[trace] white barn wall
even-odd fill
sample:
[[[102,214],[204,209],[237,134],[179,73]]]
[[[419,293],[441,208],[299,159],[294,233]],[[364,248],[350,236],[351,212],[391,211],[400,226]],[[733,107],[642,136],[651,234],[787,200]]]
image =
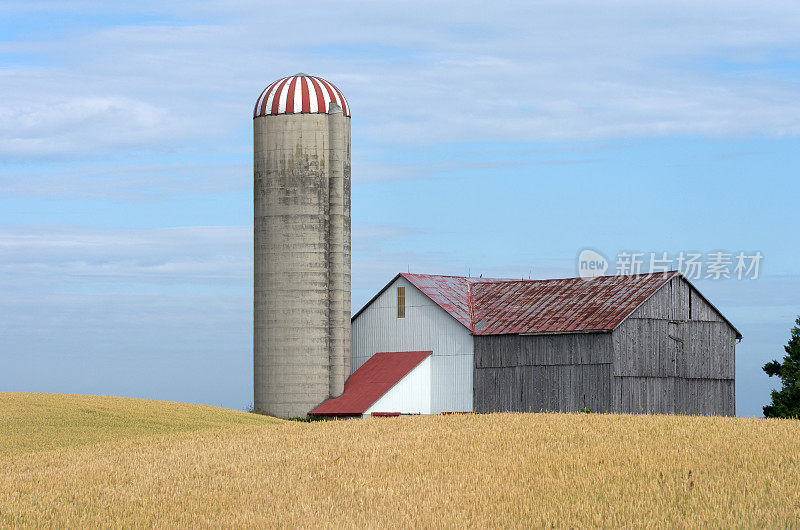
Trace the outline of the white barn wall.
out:
[[[473,337],[465,327],[405,279],[400,276],[367,307],[358,316],[352,323],[351,368],[353,372],[375,353],[399,351],[434,351],[431,360],[431,413],[436,414],[445,411],[473,411]],[[396,287],[405,287],[406,309],[404,318],[397,318],[397,298]]]
[[[431,414],[431,357],[430,355],[407,374],[367,410],[363,415],[369,415],[375,412],[400,412],[406,414]]]

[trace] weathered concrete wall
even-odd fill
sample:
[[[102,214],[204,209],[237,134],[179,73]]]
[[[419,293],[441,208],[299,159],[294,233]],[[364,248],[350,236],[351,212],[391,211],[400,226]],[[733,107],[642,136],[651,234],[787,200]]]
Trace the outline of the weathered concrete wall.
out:
[[[351,330],[350,317],[351,295],[351,228],[350,203],[351,199],[350,180],[350,118],[345,117],[337,105],[332,102],[328,122],[330,147],[328,151],[329,173],[329,216],[328,239],[329,293],[329,331],[330,337],[329,362],[330,368],[329,391],[330,397],[337,397],[343,393],[345,380],[350,376],[350,352]]]
[[[301,416],[329,397],[343,392],[344,374],[349,374],[350,237],[350,120],[339,113],[262,116],[254,119],[254,405],[256,409],[277,416]]]

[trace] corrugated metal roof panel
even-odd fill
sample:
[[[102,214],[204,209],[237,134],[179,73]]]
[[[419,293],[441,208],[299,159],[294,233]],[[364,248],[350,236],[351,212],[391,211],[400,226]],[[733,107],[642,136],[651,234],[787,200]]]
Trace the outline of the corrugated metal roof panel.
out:
[[[481,283],[503,282],[507,280],[499,279],[415,274],[401,273],[402,276],[466,327],[472,330],[471,318],[470,285]]]
[[[400,273],[401,275],[475,335],[487,335],[529,333],[559,333],[613,330],[640,305],[671,279],[681,274],[676,271],[631,275],[602,276],[587,280],[575,278],[540,280],[517,280]],[[735,330],[732,324],[720,314],[725,321]],[[737,339],[742,335],[737,331]]]
[[[611,331],[631,313],[678,272],[597,277],[589,281],[578,278],[547,280],[525,280],[472,284],[471,295],[473,316],[471,329],[475,335],[513,334],[520,333],[557,333],[587,331]]]
[[[385,352],[377,353],[371,357],[351,375],[345,384],[344,393],[337,398],[329,399],[313,410],[308,414],[324,416],[359,416],[363,413],[413,369],[432,353],[431,351],[418,351],[416,352]]]

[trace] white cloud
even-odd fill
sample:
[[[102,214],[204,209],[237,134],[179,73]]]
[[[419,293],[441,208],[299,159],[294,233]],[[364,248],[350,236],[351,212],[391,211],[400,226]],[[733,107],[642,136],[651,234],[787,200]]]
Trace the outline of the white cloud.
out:
[[[14,196],[71,199],[85,198],[118,201],[137,201],[156,200],[179,195],[203,194],[252,189],[252,166],[248,163],[223,163],[188,161],[187,162],[138,164],[127,163],[86,165],[67,167],[57,163],[44,164],[43,169],[37,172],[23,171],[0,173],[0,188],[5,194]]]
[[[796,57],[800,50],[800,8],[796,3],[674,2],[654,5],[635,2],[512,2],[489,4],[465,2],[382,4],[347,1],[332,11],[327,3],[312,2],[282,7],[277,20],[274,6],[257,2],[207,3],[200,6],[140,4],[140,10],[183,21],[175,24],[113,25],[85,33],[65,32],[49,40],[5,42],[0,51],[46,57],[37,67],[6,71],[0,94],[0,151],[4,156],[86,152],[136,145],[159,149],[165,141],[192,151],[239,139],[246,149],[250,108],[260,88],[277,76],[300,69],[328,76],[344,90],[354,107],[354,131],[381,145],[414,145],[448,141],[507,141],[574,140],[681,134],[720,135],[766,134],[779,136],[800,134],[800,87],[762,67],[780,54]],[[83,10],[108,11],[101,3]],[[725,64],[735,64],[735,74]]]
[[[0,106],[0,155],[18,157],[39,157],[126,147],[152,146],[153,142],[167,140],[177,132],[175,121],[168,118],[168,111],[151,104],[126,97],[114,96],[91,97],[87,96],[64,97],[57,95],[37,101],[30,101],[17,95],[7,99],[17,103]]]
[[[174,284],[190,284],[201,293],[207,287],[231,286],[244,295],[249,293],[253,270],[253,227],[198,226],[152,229],[107,229],[45,225],[21,226],[0,225],[0,290],[6,293],[15,292],[26,298],[54,288],[67,292],[95,284],[115,292],[135,283],[134,293],[145,285],[152,285],[169,291],[168,286]],[[370,224],[355,224],[352,229],[356,253],[378,253],[385,244],[417,233],[408,227]]]
[[[76,285],[95,282],[109,282],[123,288],[126,283],[152,284],[194,283],[199,290],[206,284],[229,283],[247,285],[252,277],[252,227],[188,227],[157,229],[96,229],[49,226],[23,227],[0,226],[0,284],[6,290],[32,293],[55,286],[61,289],[75,289]]]

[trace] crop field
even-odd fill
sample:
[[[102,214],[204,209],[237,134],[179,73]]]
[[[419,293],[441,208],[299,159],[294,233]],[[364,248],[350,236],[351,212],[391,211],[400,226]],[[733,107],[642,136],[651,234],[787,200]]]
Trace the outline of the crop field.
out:
[[[0,526],[321,526],[325,527],[384,526],[721,526],[798,526],[800,515],[800,421],[699,417],[574,414],[506,414],[409,417],[306,423],[278,421],[238,412],[199,406],[107,398],[0,394]],[[145,426],[126,420],[126,414],[149,417]],[[47,406],[61,410],[65,421],[56,421]],[[46,400],[38,407],[25,407],[25,400]],[[92,409],[102,410],[106,419],[97,422]],[[36,434],[43,417],[47,435]],[[103,425],[114,425],[114,434],[108,434]]]
[[[260,425],[278,422],[282,420],[214,407],[182,403],[100,396],[18,393],[0,393],[0,457],[22,453],[41,451],[63,447],[85,445],[138,437],[241,425]]]

